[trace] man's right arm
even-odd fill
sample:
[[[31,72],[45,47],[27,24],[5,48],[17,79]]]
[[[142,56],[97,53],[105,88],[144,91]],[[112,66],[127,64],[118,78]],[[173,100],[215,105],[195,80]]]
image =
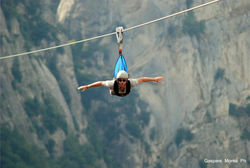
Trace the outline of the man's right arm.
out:
[[[101,81],[95,82],[91,84],[87,85],[85,85],[78,87],[78,90],[83,91],[81,92],[88,90],[86,89],[94,87],[98,87],[102,86],[107,87],[111,89],[113,88],[114,80],[108,80],[106,81]]]
[[[104,81],[97,81],[99,82],[95,82],[91,84],[87,85],[85,85],[78,87],[78,90],[83,91],[81,92],[85,91],[89,88],[96,87],[104,86]]]

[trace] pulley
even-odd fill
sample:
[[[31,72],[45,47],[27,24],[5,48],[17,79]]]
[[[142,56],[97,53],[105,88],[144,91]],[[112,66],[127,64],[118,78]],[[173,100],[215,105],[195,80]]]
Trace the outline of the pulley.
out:
[[[118,46],[119,53],[121,53],[122,49],[123,37],[123,27],[116,27],[116,35]]]

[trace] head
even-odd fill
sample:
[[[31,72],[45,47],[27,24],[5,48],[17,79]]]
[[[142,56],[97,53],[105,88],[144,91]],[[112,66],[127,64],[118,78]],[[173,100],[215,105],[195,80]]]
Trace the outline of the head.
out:
[[[128,73],[125,71],[119,71],[117,75],[119,89],[123,90],[122,91],[126,88],[126,84],[128,79]]]

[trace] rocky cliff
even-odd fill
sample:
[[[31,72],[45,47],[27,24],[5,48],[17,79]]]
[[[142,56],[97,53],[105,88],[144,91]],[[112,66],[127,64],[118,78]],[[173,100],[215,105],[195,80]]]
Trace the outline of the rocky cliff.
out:
[[[163,84],[143,84],[133,89],[132,94],[125,98],[110,97],[108,90],[101,88],[92,89],[80,95],[76,90],[78,85],[112,78],[113,67],[117,57],[117,49],[115,37],[110,37],[90,42],[39,53],[0,61],[1,100],[0,113],[1,130],[16,131],[23,136],[31,144],[44,151],[44,156],[59,167],[186,167],[249,167],[250,137],[249,117],[250,111],[250,58],[249,53],[250,39],[250,24],[249,15],[250,3],[246,0],[239,1],[223,0],[221,2],[157,23],[125,33],[124,46],[124,54],[127,61],[129,72],[133,78],[144,76],[155,76],[162,75],[165,79]],[[114,31],[117,26],[129,27],[194,6],[207,2],[187,0],[173,1],[160,0],[152,1],[99,1],[95,0],[79,1],[34,1],[27,0],[17,1],[1,1],[0,16],[0,50],[1,56],[48,47],[68,42],[72,40],[78,40]],[[225,163],[223,159],[246,160],[239,163]],[[210,164],[206,160],[222,160],[224,163]]]

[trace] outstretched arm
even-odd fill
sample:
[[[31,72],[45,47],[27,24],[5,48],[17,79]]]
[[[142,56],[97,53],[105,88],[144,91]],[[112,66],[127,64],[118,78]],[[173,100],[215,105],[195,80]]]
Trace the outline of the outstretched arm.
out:
[[[78,91],[79,90],[83,92],[87,90],[89,88],[95,87],[104,86],[104,82],[103,81],[99,81],[88,85],[85,85],[78,87]]]
[[[138,78],[138,84],[142,83],[143,82],[153,82],[160,83],[164,78],[161,76],[159,76],[154,78],[146,77]]]

